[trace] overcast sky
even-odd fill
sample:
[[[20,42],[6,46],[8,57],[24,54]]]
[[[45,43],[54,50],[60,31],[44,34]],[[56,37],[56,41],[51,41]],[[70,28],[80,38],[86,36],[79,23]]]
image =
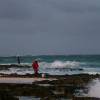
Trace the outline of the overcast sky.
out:
[[[20,55],[26,55],[30,54],[35,55],[42,54],[40,55],[55,54],[100,54],[100,4],[100,0],[0,0],[0,56],[6,56],[19,54]]]

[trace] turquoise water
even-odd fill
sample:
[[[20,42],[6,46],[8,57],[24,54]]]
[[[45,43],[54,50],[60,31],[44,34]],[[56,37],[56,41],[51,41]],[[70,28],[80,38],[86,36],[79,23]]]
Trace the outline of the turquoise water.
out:
[[[66,56],[62,55],[55,55],[53,56],[20,56],[20,59],[22,63],[30,63],[33,61],[31,60],[38,59],[40,61],[48,62],[52,62],[56,60],[63,61],[74,61],[85,62],[89,63],[87,62],[92,63],[92,62],[95,63],[100,63],[100,55],[70,55]],[[11,56],[13,57],[0,57],[0,64],[15,63],[17,63],[17,57],[15,56]]]
[[[20,95],[19,100],[39,100],[41,99],[36,97],[30,96],[21,96]]]
[[[68,56],[62,55],[54,55],[50,56],[46,55],[47,56],[40,55],[42,56],[20,56],[20,60],[22,65],[25,66],[23,65],[28,65],[31,67],[23,68],[25,67],[21,68],[23,67],[15,68],[13,65],[13,67],[6,70],[2,70],[2,68],[0,68],[0,73],[16,73],[21,74],[30,73],[30,74],[34,73],[31,66],[33,60],[37,59],[39,62],[40,67],[39,72],[42,73],[56,74],[60,75],[67,74],[73,74],[86,73],[93,74],[100,73],[100,55],[66,55]],[[17,64],[17,57],[15,56],[11,57],[0,57],[0,64]]]
[[[21,96],[20,95],[19,100],[42,100],[42,99],[42,98],[40,98],[32,96]],[[62,98],[59,97],[59,99],[55,98],[55,100],[70,100],[72,99]],[[44,100],[44,99],[43,97],[43,100]],[[47,99],[45,99],[45,100],[46,100]],[[50,100],[50,99],[49,98],[49,100]],[[53,98],[53,100],[54,100],[54,99]]]

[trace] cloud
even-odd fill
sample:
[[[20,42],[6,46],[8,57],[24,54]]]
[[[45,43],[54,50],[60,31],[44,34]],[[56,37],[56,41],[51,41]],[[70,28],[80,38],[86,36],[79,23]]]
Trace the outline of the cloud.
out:
[[[60,1],[62,0],[41,0],[43,1],[39,0],[37,1],[35,0],[0,0],[0,18],[17,19],[22,19],[29,18],[27,19],[33,18],[34,21],[34,18],[38,17],[43,20],[48,20],[49,16],[52,16],[52,14],[57,13],[84,13],[88,12],[86,13],[93,12],[99,12],[100,10],[100,5],[97,3],[100,3],[100,1],[99,0],[95,0],[95,2],[92,0],[64,0]]]
[[[92,12],[99,12],[100,10],[100,5],[97,3],[100,3],[100,1],[98,0],[93,1],[95,0],[61,0],[63,1],[59,0],[49,0],[49,4],[54,8],[60,10],[58,11],[69,13],[84,13],[89,12],[87,13]]]
[[[100,24],[100,2],[99,0],[95,0],[95,2],[92,0],[61,0],[38,0],[0,0],[0,33],[6,34],[7,33],[12,34],[10,33],[17,34],[44,34],[45,36],[45,33],[50,34],[62,34],[66,36],[65,34],[69,35],[71,36],[75,34],[82,35],[83,33],[85,34],[89,34],[91,30],[96,31],[100,31],[98,27]],[[98,23],[98,24],[95,23],[99,22]]]
[[[28,4],[27,0],[0,0],[0,18],[5,19],[22,19],[26,18],[31,17],[31,13],[30,12],[31,9],[29,7],[29,2]]]
[[[0,49],[3,52],[7,50],[7,52],[10,52],[10,49],[14,48],[13,52],[18,51],[15,49],[20,48],[23,52],[23,49],[29,52],[41,53],[42,52],[47,53],[51,51],[53,52],[70,53],[96,53],[100,52],[100,48],[97,44],[100,42],[99,38],[100,28],[99,29],[100,23],[100,0],[50,0],[0,0],[0,45],[2,45],[2,50]],[[35,48],[31,47],[31,45],[35,45]],[[6,49],[8,48],[9,50]]]

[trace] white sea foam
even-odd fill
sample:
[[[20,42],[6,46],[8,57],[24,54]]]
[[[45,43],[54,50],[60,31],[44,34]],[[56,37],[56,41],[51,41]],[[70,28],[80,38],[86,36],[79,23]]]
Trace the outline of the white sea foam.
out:
[[[100,74],[100,68],[96,68],[88,67],[84,67],[83,69],[83,73],[94,74],[95,75],[96,74]]]
[[[80,66],[80,62],[70,61],[55,61],[51,63],[43,62],[40,63],[41,67],[48,68],[68,68],[79,67]]]
[[[91,97],[95,97],[100,98],[100,80],[98,79],[94,80],[89,84],[89,89],[88,96]]]
[[[60,68],[65,67],[78,67],[80,65],[79,62],[71,61],[67,61],[63,62],[59,61],[54,61],[51,65],[51,66],[56,67],[62,67]]]
[[[100,70],[96,68],[84,67],[81,66],[85,64],[83,62],[69,61],[64,61],[56,60],[52,62],[39,62],[39,67],[40,65],[39,70],[39,72],[42,73],[47,73],[53,75],[60,75],[71,74],[69,75],[74,74],[78,74],[82,73],[95,74],[100,73]],[[0,73],[7,74],[15,73],[18,74],[33,74],[34,72],[32,67],[32,63],[21,63],[22,67],[21,65],[21,68],[19,64],[18,67],[17,67],[13,65],[12,67],[5,69],[2,70],[2,68],[0,69]],[[82,69],[84,70],[80,70],[80,68]]]

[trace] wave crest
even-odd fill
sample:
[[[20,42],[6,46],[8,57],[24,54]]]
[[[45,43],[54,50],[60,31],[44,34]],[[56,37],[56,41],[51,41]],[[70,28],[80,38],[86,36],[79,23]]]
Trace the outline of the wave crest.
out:
[[[69,67],[67,68],[79,67],[80,66],[80,62],[72,61],[55,61],[51,63],[43,62],[41,62],[40,65],[41,66],[49,68],[65,68]]]

